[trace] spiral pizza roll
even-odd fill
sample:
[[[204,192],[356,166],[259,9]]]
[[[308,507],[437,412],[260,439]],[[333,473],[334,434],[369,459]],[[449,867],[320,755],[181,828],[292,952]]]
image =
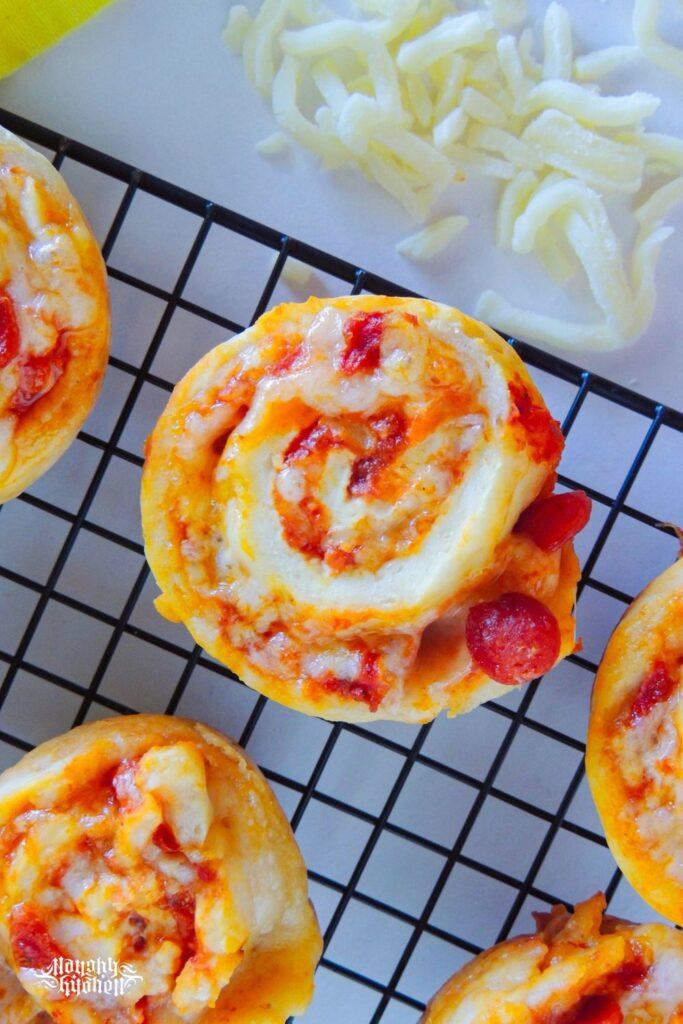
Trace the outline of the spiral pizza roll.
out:
[[[449,980],[429,1003],[420,1024],[619,1024],[680,1024],[683,1012],[683,935],[662,924],[638,925],[604,916],[605,898],[598,893],[569,912],[562,906],[555,906],[549,914],[537,914],[537,935],[523,935],[495,946],[476,957]]]
[[[105,270],[98,246],[78,206],[62,178],[49,161],[0,126],[0,503],[17,495],[53,464],[73,439],[92,408],[100,388],[107,361],[109,341],[109,314]]]
[[[564,439],[514,350],[488,328],[450,308],[423,300],[366,296],[283,305],[264,315],[253,327],[208,353],[180,382],[149,439],[142,488],[143,524],[147,556],[162,593],[157,605],[162,614],[185,623],[198,643],[255,689],[291,707],[330,719],[428,721],[443,709],[461,712],[549,669],[574,646],[573,606],[578,569],[570,539],[586,520],[588,500],[583,494],[550,496]]]
[[[0,952],[36,1005],[61,1024],[283,1024],[290,1014],[304,1011],[312,995],[313,973],[321,948],[320,932],[308,898],[305,868],[288,824],[264,778],[239,747],[203,724],[160,716],[140,715],[104,720],[78,728],[37,748],[0,777]]]
[[[613,855],[631,884],[654,909],[683,926],[683,569],[683,556],[649,585],[631,605],[613,633],[596,676],[588,732],[586,764],[589,783]]]

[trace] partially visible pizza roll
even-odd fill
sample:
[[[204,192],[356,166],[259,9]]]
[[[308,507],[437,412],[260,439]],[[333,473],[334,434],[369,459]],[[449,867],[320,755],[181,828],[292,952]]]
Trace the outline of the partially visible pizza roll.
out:
[[[5,1024],[49,1024],[50,1019],[48,1015],[42,1012],[20,983],[3,959],[0,956],[0,1020]]]
[[[651,583],[632,604],[613,633],[596,676],[588,734],[586,761],[589,782],[610,848],[622,870],[639,894],[657,911],[683,926],[683,557]]]
[[[74,438],[92,408],[100,388],[106,366],[109,343],[109,311],[105,269],[99,248],[78,206],[62,178],[49,161],[0,126],[0,503],[17,495],[53,464]]]
[[[444,305],[417,299],[362,296],[281,305],[263,316],[253,327],[208,353],[179,383],[148,442],[141,494],[146,554],[162,594],[156,606],[163,615],[185,623],[198,643],[255,689],[293,708],[334,720],[425,722],[445,709],[458,714],[546,672],[575,647],[573,607],[579,570],[571,539],[587,520],[590,502],[584,493],[552,495],[563,437],[516,352],[489,328]]]
[[[455,974],[430,1002],[420,1024],[623,1024],[680,1024],[683,1019],[683,934],[661,924],[637,925],[604,916],[605,899],[600,893],[577,906],[573,914],[558,904],[549,914],[537,914],[538,934],[521,936],[504,942],[484,952]]]
[[[0,952],[32,999],[59,1024],[279,1024],[308,1006],[321,947],[320,933],[307,894],[306,870],[289,826],[264,778],[239,747],[208,726],[163,716],[140,715],[107,720],[83,726],[38,747],[0,777]],[[113,992],[97,988],[98,964],[112,965],[124,982]],[[79,969],[95,979],[86,987],[78,981]]]

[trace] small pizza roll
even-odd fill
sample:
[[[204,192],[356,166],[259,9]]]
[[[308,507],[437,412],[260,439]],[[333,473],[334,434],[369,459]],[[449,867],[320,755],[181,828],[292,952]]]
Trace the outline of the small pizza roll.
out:
[[[600,893],[568,912],[562,905],[555,906],[549,914],[537,914],[537,935],[524,935],[504,942],[480,954],[451,978],[430,1002],[420,1024],[623,1024],[679,1024],[683,1018],[683,935],[662,924],[637,925],[602,915],[606,901]]]
[[[320,932],[307,895],[306,871],[289,826],[264,778],[239,747],[206,725],[163,716],[139,715],[110,719],[83,726],[38,747],[0,777],[0,952],[39,1008],[61,1024],[283,1024],[290,1014],[302,1012],[311,999],[314,969],[321,950]],[[112,964],[122,982],[113,993],[96,988],[103,970],[111,980]],[[87,989],[77,981],[83,964],[92,980]]]
[[[587,741],[586,764],[589,783],[613,855],[631,884],[652,907],[681,926],[683,922],[683,556],[649,585],[631,605],[613,633],[596,676]]]
[[[70,444],[92,408],[101,385],[107,362],[110,330],[106,274],[99,248],[78,206],[62,178],[49,161],[0,126],[0,503],[17,495],[48,469]]]
[[[490,329],[450,308],[423,300],[365,296],[282,305],[265,314],[253,327],[208,353],[178,385],[148,442],[141,493],[146,553],[162,594],[156,606],[167,617],[184,622],[200,645],[262,693],[298,710],[335,720],[428,722],[442,709],[460,713],[548,670],[574,647],[573,607],[578,569],[570,538],[585,523],[589,502],[584,494],[550,496],[563,444],[561,433],[515,351]]]

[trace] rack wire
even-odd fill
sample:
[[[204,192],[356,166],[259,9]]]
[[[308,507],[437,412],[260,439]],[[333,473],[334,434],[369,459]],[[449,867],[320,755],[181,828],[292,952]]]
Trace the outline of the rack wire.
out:
[[[248,695],[238,740],[256,755],[284,805],[308,855],[310,880],[324,927],[325,949],[318,977],[327,976],[328,1004],[315,1004],[305,1021],[399,1024],[416,1021],[428,995],[467,958],[528,922],[530,909],[567,899],[556,864],[566,865],[576,842],[607,871],[605,890],[610,904],[626,898],[626,883],[608,859],[598,820],[574,810],[584,782],[582,728],[574,726],[572,709],[563,717],[537,700],[538,681],[511,700],[491,704],[467,716],[468,744],[458,722],[418,728],[319,724],[314,734],[289,717],[294,744],[313,748],[295,769],[281,747],[269,755],[269,741],[259,740],[268,701],[243,687],[230,671],[174,636],[135,617],[150,577],[140,541],[93,515],[100,487],[114,463],[141,469],[143,457],[125,445],[126,429],[147,384],[170,393],[173,383],[157,372],[155,360],[178,309],[231,333],[243,328],[238,321],[192,300],[185,291],[212,229],[220,227],[274,253],[274,259],[253,312],[251,323],[270,305],[288,256],[300,260],[354,293],[414,294],[390,281],[3,109],[0,123],[32,143],[50,150],[57,168],[67,159],[123,184],[123,192],[102,244],[110,278],[159,301],[163,310],[138,363],[112,355],[109,363],[131,383],[125,399],[105,438],[85,429],[78,437],[90,454],[87,487],[71,504],[34,487],[11,505],[31,512],[33,524],[57,520],[63,529],[55,556],[42,550],[40,530],[30,538],[33,556],[50,563],[39,580],[25,563],[18,570],[1,546],[9,505],[0,511],[0,662],[7,667],[0,688],[0,737],[6,763],[32,747],[32,720],[46,716],[68,728],[96,716],[141,710],[104,686],[122,645],[133,638],[161,656],[173,655],[180,670],[169,695],[155,702],[155,711],[184,712],[198,676]],[[667,432],[665,451],[682,442],[683,414],[519,341],[508,339],[529,366],[570,389],[562,427],[568,436],[594,400],[628,411],[631,435],[639,439],[608,493],[573,475],[559,477],[565,488],[584,487],[599,510],[598,525],[586,554],[580,594],[600,595],[621,612],[633,595],[595,571],[619,520],[664,534],[668,509],[629,502],[640,472],[663,430]],[[143,193],[198,218],[196,231],[172,287],[164,288],[115,264],[115,247],[135,199]],[[133,584],[117,614],[103,608],[65,582],[65,568],[82,534],[113,545],[118,552],[138,556]],[[88,680],[79,679],[61,650],[55,611],[76,613],[107,638]],[[488,849],[498,843],[508,852],[502,827],[481,833],[482,821],[517,814],[532,852],[524,864],[503,865]],[[411,817],[401,808],[430,800],[431,786],[460,795],[458,815],[446,801],[436,809],[451,831]],[[359,762],[379,779],[370,796],[338,755],[345,743],[363,751]],[[525,776],[509,769],[525,759],[521,736],[542,744],[546,760]],[[313,811],[341,815],[332,859]],[[3,647],[2,622],[10,606],[28,606],[26,620]],[[577,652],[567,660],[588,688],[598,654]],[[545,771],[556,781],[556,798],[539,797],[529,782]],[[473,900],[487,905],[488,928],[469,929],[467,914]],[[55,660],[32,655],[32,643],[41,628],[57,652]],[[371,920],[380,928],[381,964],[362,923]],[[207,719],[214,709],[204,683],[205,698],[192,698]],[[398,874],[390,897],[383,888],[386,872]],[[342,848],[346,869],[338,869],[333,858]],[[602,439],[605,448],[621,444],[615,436]]]

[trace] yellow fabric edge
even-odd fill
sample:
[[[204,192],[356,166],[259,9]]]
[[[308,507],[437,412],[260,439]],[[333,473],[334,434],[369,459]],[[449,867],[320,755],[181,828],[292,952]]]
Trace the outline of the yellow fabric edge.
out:
[[[23,64],[48,48],[68,33],[82,24],[108,4],[112,0],[0,0],[0,78],[10,74]]]

